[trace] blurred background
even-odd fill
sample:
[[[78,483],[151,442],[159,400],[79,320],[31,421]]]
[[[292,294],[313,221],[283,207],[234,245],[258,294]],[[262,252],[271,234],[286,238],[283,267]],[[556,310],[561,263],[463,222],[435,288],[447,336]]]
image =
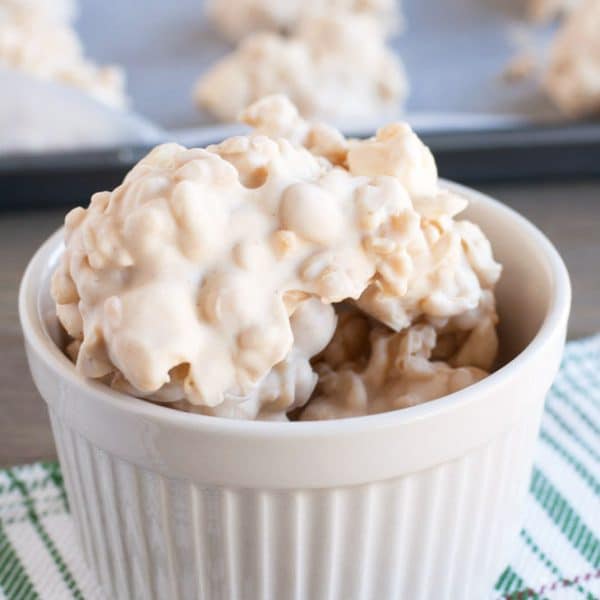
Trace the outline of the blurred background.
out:
[[[471,185],[517,209],[541,228],[560,249],[573,279],[574,299],[569,338],[577,338],[599,331],[600,189],[600,12],[598,0],[562,3],[558,0],[405,0],[401,5],[389,0],[313,0],[282,2],[259,0],[214,1],[207,7],[199,0],[105,3],[83,0],[0,0],[0,350],[3,358],[0,364],[0,466],[56,456],[45,410],[27,371],[17,312],[18,284],[26,263],[40,243],[61,224],[67,209],[88,202],[91,193],[116,186],[130,167],[156,143],[173,140],[188,145],[206,145],[243,129],[233,118],[237,108],[261,93],[288,92],[306,117],[333,121],[346,135],[367,136],[392,119],[408,120],[435,154],[441,175]]]

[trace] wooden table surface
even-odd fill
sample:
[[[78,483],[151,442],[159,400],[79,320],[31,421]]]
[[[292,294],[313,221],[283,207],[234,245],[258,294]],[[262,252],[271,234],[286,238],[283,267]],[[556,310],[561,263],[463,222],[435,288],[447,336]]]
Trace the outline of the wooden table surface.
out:
[[[28,371],[18,319],[17,304],[18,284],[25,265],[36,248],[61,222],[64,211],[54,211],[13,214],[0,214],[0,253],[3,263],[0,272],[0,351],[2,358],[0,365],[0,466],[28,462],[42,458],[55,458],[55,450],[43,401],[35,389]],[[514,207],[538,225],[556,245],[564,258],[571,274],[573,285],[573,307],[569,330],[569,338],[576,338],[600,331],[600,181],[566,183],[491,185],[478,186],[484,191]]]

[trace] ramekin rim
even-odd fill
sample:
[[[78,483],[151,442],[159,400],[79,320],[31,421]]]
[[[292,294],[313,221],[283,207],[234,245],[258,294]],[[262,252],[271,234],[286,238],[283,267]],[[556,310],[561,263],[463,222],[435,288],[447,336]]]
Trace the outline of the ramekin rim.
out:
[[[230,435],[282,437],[300,437],[355,433],[409,424],[415,421],[431,418],[439,414],[488,395],[508,378],[513,371],[523,369],[544,346],[568,317],[571,298],[571,285],[566,267],[556,248],[540,230],[518,212],[485,194],[453,182],[442,180],[443,185],[467,197],[493,206],[495,210],[502,211],[527,231],[545,256],[552,273],[553,293],[543,322],[532,340],[517,356],[482,380],[464,389],[434,400],[411,407],[377,414],[320,421],[298,421],[286,422],[231,419],[183,412],[116,391],[97,381],[87,379],[78,374],[73,364],[51,339],[40,318],[38,304],[40,282],[32,281],[34,269],[46,267],[45,262],[58,248],[62,239],[62,227],[52,234],[38,249],[26,267],[19,290],[19,315],[24,337],[38,355],[57,375],[87,394],[111,405],[116,409],[181,427],[201,432],[208,429]]]

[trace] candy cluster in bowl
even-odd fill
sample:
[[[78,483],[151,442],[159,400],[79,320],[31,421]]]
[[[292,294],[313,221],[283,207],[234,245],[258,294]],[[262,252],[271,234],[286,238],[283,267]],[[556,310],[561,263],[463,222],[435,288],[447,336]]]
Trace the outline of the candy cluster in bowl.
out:
[[[48,405],[72,509],[85,555],[112,598],[479,598],[489,591],[508,554],[506,543],[516,528],[527,483],[543,400],[560,360],[570,300],[569,278],[555,250],[539,231],[510,209],[469,189],[439,180],[432,155],[405,123],[388,124],[369,140],[350,140],[325,124],[305,122],[286,98],[275,96],[258,101],[241,115],[253,131],[201,150],[161,145],[139,162],[114,191],[95,193],[88,208],[71,211],[62,230],[49,239],[32,260],[21,283],[20,312],[32,374]]]
[[[451,393],[481,379],[492,368],[497,354],[496,313],[493,290],[502,269],[493,258],[490,244],[476,224],[456,217],[468,204],[463,196],[440,186],[433,156],[406,124],[383,127],[372,140],[348,140],[326,125],[304,122],[286,98],[274,95],[251,106],[242,117],[255,127],[252,132],[204,149],[187,149],[174,144],[159,146],[135,166],[116,190],[94,194],[88,209],[78,208],[67,214],[65,231],[66,249],[51,284],[59,318],[71,339],[66,350],[84,376],[101,379],[115,389],[187,410],[220,416],[282,420],[291,412],[301,419],[364,415],[408,406]]]

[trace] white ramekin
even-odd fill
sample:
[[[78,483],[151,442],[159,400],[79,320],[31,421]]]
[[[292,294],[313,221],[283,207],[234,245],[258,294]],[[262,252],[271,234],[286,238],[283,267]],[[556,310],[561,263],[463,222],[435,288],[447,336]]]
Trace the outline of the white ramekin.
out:
[[[447,397],[407,409],[379,415],[326,422],[243,422],[182,413],[121,394],[81,377],[55,344],[57,325],[48,291],[49,277],[63,248],[59,231],[40,248],[25,272],[20,292],[20,314],[32,375],[49,409],[71,507],[86,558],[111,598],[236,600],[479,599],[487,597],[507,558],[508,544],[516,532],[527,486],[544,398],[560,363],[570,303],[570,286],[567,271],[555,249],[539,230],[509,208],[476,192],[448,183],[472,202],[466,215],[484,229],[505,269],[498,291],[504,353],[513,359],[480,383]]]

